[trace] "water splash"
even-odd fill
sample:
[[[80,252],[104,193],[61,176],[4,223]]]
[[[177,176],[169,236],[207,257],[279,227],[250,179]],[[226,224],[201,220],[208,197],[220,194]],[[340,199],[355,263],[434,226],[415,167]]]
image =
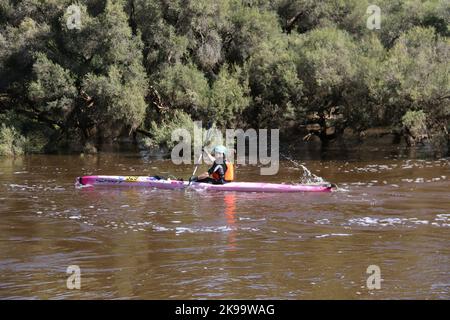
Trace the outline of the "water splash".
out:
[[[305,166],[301,164],[300,165],[300,166],[304,171],[303,175],[300,179],[301,183],[310,184],[319,184],[328,183],[323,178],[318,176],[314,174]]]
[[[302,168],[303,172],[303,174],[300,178],[300,183],[303,184],[327,184],[328,182],[321,177],[318,176],[312,173],[307,167],[300,163],[287,156],[283,155],[282,155],[285,159],[289,161],[297,167],[298,167]]]

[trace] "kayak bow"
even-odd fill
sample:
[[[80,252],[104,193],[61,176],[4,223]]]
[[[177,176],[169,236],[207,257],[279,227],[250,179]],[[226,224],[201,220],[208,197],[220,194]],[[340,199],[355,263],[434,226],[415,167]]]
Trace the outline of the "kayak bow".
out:
[[[312,185],[298,184],[280,184],[270,183],[248,182],[232,182],[220,185],[206,183],[192,182],[189,187],[189,182],[185,181],[160,179],[150,176],[106,176],[85,176],[77,178],[77,183],[81,185],[102,186],[130,186],[149,187],[161,189],[168,189],[172,190],[189,188],[213,191],[213,190],[222,191],[253,192],[330,192],[333,186],[329,184]]]

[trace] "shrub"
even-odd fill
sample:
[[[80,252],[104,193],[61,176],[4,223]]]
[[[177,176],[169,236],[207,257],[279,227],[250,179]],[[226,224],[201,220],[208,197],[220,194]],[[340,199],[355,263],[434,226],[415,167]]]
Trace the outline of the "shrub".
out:
[[[3,124],[0,130],[0,155],[7,156],[15,156],[20,155],[24,153],[24,147],[26,143],[26,139],[16,131],[15,127],[8,127]]]
[[[421,136],[422,135],[426,135],[427,130],[426,121],[426,115],[424,111],[420,110],[416,111],[408,110],[402,118],[402,124],[408,129],[412,136],[417,137]]]
[[[154,121],[151,122],[149,131],[152,133],[153,137],[149,139],[144,139],[144,145],[148,147],[153,146],[166,146],[171,149],[176,143],[171,141],[171,136],[173,131],[177,129],[182,128],[188,130],[193,137],[193,131],[194,125],[193,121],[190,116],[186,113],[180,110],[175,110],[173,116],[169,119],[165,119],[158,123]]]

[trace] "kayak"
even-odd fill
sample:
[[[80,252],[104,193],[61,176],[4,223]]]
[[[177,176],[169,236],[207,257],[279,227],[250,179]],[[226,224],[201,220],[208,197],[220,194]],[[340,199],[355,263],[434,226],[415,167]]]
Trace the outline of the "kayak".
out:
[[[129,186],[150,187],[160,189],[168,189],[173,190],[189,188],[213,191],[213,190],[222,191],[255,192],[330,192],[333,186],[329,184],[312,185],[300,184],[280,184],[270,183],[248,182],[231,182],[224,184],[214,184],[197,182],[193,182],[189,185],[187,181],[165,179],[161,179],[157,177],[147,176],[110,176],[101,175],[97,176],[85,176],[76,178],[79,185],[102,186]]]
[[[76,182],[80,185],[88,186],[131,186],[148,187],[160,189],[168,189],[173,190],[189,188],[212,191],[226,191],[249,192],[280,192],[284,193],[293,192],[329,192],[332,188],[332,184],[314,184],[310,185],[304,184],[280,184],[270,183],[248,182],[231,182],[224,184],[214,184],[197,182],[193,182],[189,185],[187,181],[164,179],[158,177],[146,176],[113,176],[100,175],[96,176],[86,176],[78,177]]]

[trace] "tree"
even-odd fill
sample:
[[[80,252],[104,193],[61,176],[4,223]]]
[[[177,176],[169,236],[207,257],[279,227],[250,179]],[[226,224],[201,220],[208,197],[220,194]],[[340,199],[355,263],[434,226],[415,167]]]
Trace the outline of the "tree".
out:
[[[216,81],[213,84],[211,89],[210,100],[208,111],[208,115],[210,119],[214,119],[217,124],[222,127],[231,128],[241,119],[243,111],[249,106],[250,102],[248,83],[247,79],[242,80],[242,70],[238,67],[234,66],[232,72],[229,71],[229,65],[224,65],[221,70]]]
[[[407,110],[422,110],[427,114],[429,125],[436,126],[441,130],[448,125],[450,113],[450,50],[448,44],[435,34],[435,29],[429,28],[415,27],[398,39],[390,52],[386,62],[384,82],[393,90],[389,91],[391,108],[395,108],[392,119],[398,123]]]
[[[380,31],[380,39],[386,47],[392,47],[398,38],[409,30],[417,26],[428,27],[433,27],[438,34],[445,36],[449,36],[448,23],[450,16],[450,12],[448,9],[448,1],[444,0],[430,0],[426,1],[416,0],[383,0],[380,4],[383,14],[383,26]]]
[[[356,46],[351,37],[346,32],[333,28],[317,29],[303,35],[300,42],[296,44],[298,52],[297,67],[299,78],[304,82],[304,96],[302,103],[307,111],[315,113],[319,116],[322,127],[326,127],[326,115],[336,108],[345,104],[345,98],[353,93],[354,84],[356,79],[358,65],[356,60],[357,55]],[[326,138],[323,131],[322,139]]]
[[[303,84],[297,73],[294,52],[288,48],[288,43],[285,39],[279,38],[277,42],[265,43],[258,53],[251,58],[247,66],[249,75],[249,84],[253,100],[251,107],[246,114],[249,122],[258,127],[280,128],[286,125],[286,121],[301,118],[300,100],[303,94]]]
[[[98,22],[102,27],[98,32],[100,41],[95,49],[92,60],[93,70],[83,77],[81,89],[92,99],[94,103],[91,108],[87,111],[94,123],[98,125],[100,137],[112,138],[118,134],[123,126],[129,126],[132,130],[137,128],[144,120],[146,107],[145,98],[148,87],[148,81],[143,66],[142,45],[138,37],[134,37],[128,24],[128,18],[123,9],[123,1],[109,1],[107,3],[104,13],[98,18]],[[115,128],[113,136],[107,131]]]
[[[356,35],[361,35],[366,29],[364,15],[369,4],[367,1],[355,0],[338,0],[324,1],[302,0],[280,0],[276,2],[275,7],[279,15],[281,24],[284,30],[288,33],[295,31],[299,33],[305,33],[319,27],[327,27],[334,26]]]
[[[242,64],[258,51],[261,43],[268,43],[281,35],[281,29],[277,21],[277,17],[273,12],[260,10],[255,7],[249,7],[236,5],[231,9],[230,18],[230,26],[224,41],[226,44],[225,48],[226,60],[231,63]]]
[[[16,105],[14,112],[26,115],[33,121],[44,122],[59,133],[60,138],[64,135],[69,139],[75,133],[75,139],[80,139],[84,142],[100,143],[106,139],[111,140],[118,136],[124,128],[134,130],[141,124],[145,116],[148,80],[142,64],[142,44],[138,36],[133,36],[124,9],[124,1],[116,0],[109,0],[99,15],[94,17],[90,15],[87,8],[80,4],[82,15],[81,29],[69,29],[66,23],[67,19],[66,2],[48,1],[44,3],[39,1],[19,2],[16,6],[11,21],[19,20],[18,25],[8,27],[2,39],[8,44],[0,50],[0,57],[3,62],[3,72],[13,74],[2,81],[2,86]],[[10,104],[4,104],[5,108],[11,109]],[[27,16],[34,16],[38,22]]]
[[[59,65],[49,60],[44,53],[37,54],[36,61],[33,67],[34,80],[30,82],[28,90],[28,97],[33,110],[43,116],[62,127],[68,116],[75,107],[75,98],[77,94],[77,90],[75,86],[75,80],[68,70],[64,69]]]
[[[209,85],[203,73],[197,69],[195,65],[191,63],[186,65],[179,63],[172,66],[166,66],[166,68],[162,70],[158,80],[156,81],[155,86],[165,100],[170,102],[170,104],[173,108],[182,109],[196,119],[200,119],[206,116],[207,112],[209,91]]]
[[[372,33],[367,36],[362,38],[359,46],[353,57],[353,63],[357,66],[354,81],[348,83],[349,87],[346,91],[343,97],[343,107],[341,111],[345,121],[345,125],[359,132],[375,126],[391,125],[392,123],[388,110],[388,103],[390,87],[384,82],[385,78],[384,67],[388,52],[383,46],[375,33]]]

